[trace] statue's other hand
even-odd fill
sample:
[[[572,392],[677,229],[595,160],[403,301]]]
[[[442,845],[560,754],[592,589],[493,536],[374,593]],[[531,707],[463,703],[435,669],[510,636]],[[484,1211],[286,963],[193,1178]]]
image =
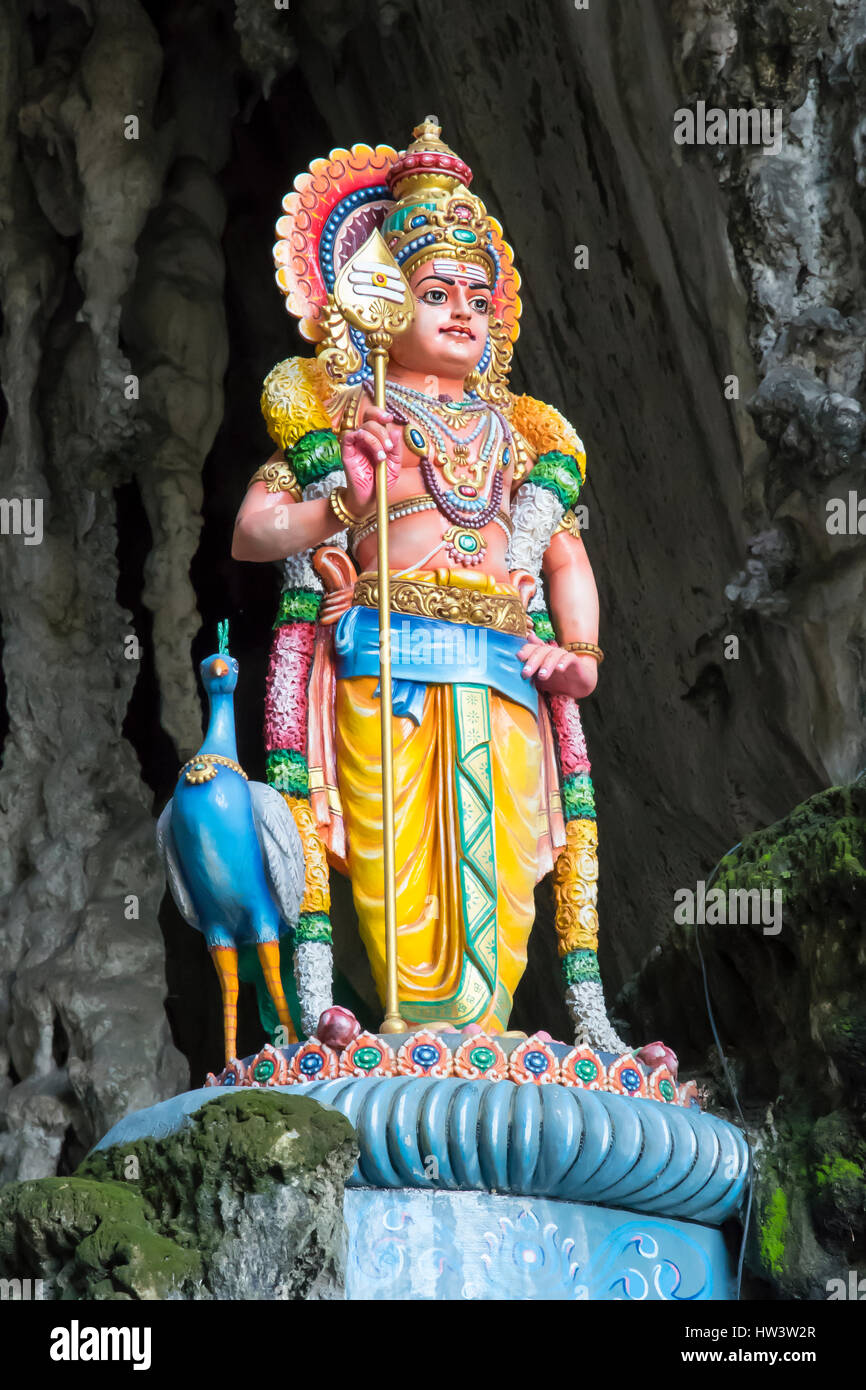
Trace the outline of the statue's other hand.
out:
[[[574,653],[551,643],[545,643],[531,634],[526,643],[517,654],[519,660],[523,661],[522,678],[534,680],[537,688],[549,694],[563,694],[579,700],[591,694],[596,687],[598,675],[597,663],[593,657]]]
[[[360,427],[346,431],[341,438],[342,463],[347,477],[346,504],[352,512],[360,517],[369,508],[375,493],[375,470],[377,463],[387,459],[387,479],[389,486],[395,482],[400,473],[400,449],[396,431],[388,429],[394,418],[385,411],[372,407]]]
[[[326,594],[322,602],[319,612],[319,622],[324,625],[334,625],[344,613],[352,606],[354,590],[353,586],[346,588],[341,588]]]

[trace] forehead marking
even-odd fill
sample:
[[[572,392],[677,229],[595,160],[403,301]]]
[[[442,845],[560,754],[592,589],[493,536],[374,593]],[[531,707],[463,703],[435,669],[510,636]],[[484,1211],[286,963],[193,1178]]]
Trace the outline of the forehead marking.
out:
[[[457,274],[475,284],[482,285],[487,289],[488,285],[487,275],[482,267],[473,263],[452,259],[437,259],[432,260],[433,271],[446,277]]]

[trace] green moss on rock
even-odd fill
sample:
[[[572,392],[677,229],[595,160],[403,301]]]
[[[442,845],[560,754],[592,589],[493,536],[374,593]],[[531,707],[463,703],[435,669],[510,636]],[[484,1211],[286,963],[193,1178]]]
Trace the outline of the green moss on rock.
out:
[[[769,1200],[764,1218],[761,1225],[761,1256],[764,1263],[772,1273],[778,1275],[782,1273],[784,1267],[785,1243],[788,1230],[788,1205],[785,1193],[782,1188],[776,1188]]]
[[[819,1189],[830,1187],[838,1189],[847,1185],[863,1186],[863,1171],[858,1165],[839,1155],[833,1156],[825,1153],[823,1164],[816,1170],[816,1183]]]
[[[76,1176],[11,1184],[0,1191],[0,1269],[5,1277],[38,1277],[51,1286],[57,1298],[166,1298],[201,1276],[201,1263],[196,1253],[182,1248],[154,1228],[144,1199],[132,1183],[100,1182]]]
[[[82,1164],[77,1173],[103,1181],[123,1178],[132,1157],[140,1169],[139,1191],[164,1209],[169,1200],[176,1220],[192,1219],[207,1195],[219,1187],[229,1163],[234,1183],[247,1191],[258,1191],[275,1181],[287,1182],[300,1173],[314,1171],[337,1149],[352,1141],[354,1132],[348,1120],[336,1111],[328,1110],[309,1098],[268,1089],[241,1088],[207,1103],[192,1115],[193,1124],[161,1141],[146,1140],[93,1152]]]
[[[243,1279],[274,1266],[250,1297],[303,1297],[327,1267],[328,1279],[339,1281],[343,1186],[358,1157],[352,1127],[346,1118],[306,1097],[261,1089],[222,1093],[197,1110],[181,1130],[162,1139],[146,1139],[90,1154],[73,1177],[14,1184],[0,1190],[0,1277],[42,1278],[56,1298],[243,1297]]]

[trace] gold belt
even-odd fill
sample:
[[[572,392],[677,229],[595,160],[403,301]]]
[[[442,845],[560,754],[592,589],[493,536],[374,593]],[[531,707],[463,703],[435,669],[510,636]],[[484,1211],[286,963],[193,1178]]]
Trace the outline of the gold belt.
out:
[[[398,614],[485,627],[504,633],[525,637],[528,631],[528,619],[519,595],[509,586],[497,584],[489,575],[471,575],[472,584],[466,584],[467,576],[457,575],[444,569],[428,573],[416,571],[409,577],[392,576],[390,582],[391,610]],[[378,608],[378,578],[375,572],[365,572],[358,577],[354,588],[353,601],[355,605],[373,608]]]

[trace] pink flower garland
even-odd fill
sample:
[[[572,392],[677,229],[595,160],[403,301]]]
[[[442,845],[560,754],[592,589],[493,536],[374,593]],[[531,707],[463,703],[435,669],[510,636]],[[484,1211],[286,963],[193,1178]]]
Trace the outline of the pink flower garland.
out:
[[[575,773],[589,773],[591,767],[581,723],[578,704],[576,700],[569,696],[558,694],[549,697],[550,708],[557,739],[562,773],[565,776]]]
[[[275,634],[270,651],[265,703],[265,747],[268,752],[280,749],[287,749],[306,755],[307,749],[308,682],[314,648],[316,625],[310,622],[293,622],[280,626]]]

